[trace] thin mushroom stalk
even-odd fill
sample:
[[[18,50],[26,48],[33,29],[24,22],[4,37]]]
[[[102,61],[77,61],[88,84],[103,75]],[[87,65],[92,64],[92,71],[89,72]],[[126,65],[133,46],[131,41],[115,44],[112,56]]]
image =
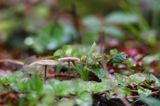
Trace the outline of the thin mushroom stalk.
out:
[[[72,62],[68,61],[68,70],[70,74],[71,72],[71,63]]]
[[[47,65],[45,65],[44,68],[45,68],[44,71],[44,80],[48,79],[47,78]]]

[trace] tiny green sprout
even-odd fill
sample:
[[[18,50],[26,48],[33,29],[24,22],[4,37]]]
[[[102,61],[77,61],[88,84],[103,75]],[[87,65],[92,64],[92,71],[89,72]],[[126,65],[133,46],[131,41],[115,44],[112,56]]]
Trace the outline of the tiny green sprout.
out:
[[[110,55],[117,55],[118,54],[118,50],[117,49],[113,49],[111,50],[110,51]]]

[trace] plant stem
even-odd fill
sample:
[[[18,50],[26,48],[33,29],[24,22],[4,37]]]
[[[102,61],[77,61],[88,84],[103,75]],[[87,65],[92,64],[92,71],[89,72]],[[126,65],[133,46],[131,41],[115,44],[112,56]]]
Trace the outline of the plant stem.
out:
[[[106,63],[104,57],[104,55],[103,55],[101,63],[104,70],[105,70],[107,79],[109,80],[111,88],[115,88],[116,89],[113,89],[119,99],[123,102],[125,106],[131,106],[127,100],[125,99],[126,98],[121,96],[116,88],[116,87],[114,84],[113,80],[112,82],[112,76],[108,71],[108,67],[107,69]]]
[[[82,36],[81,36],[79,24],[78,19],[77,11],[76,7],[75,0],[72,0],[71,3],[71,13],[73,20],[73,24],[75,28],[77,37],[76,36],[76,41],[79,43],[83,42],[82,41]]]

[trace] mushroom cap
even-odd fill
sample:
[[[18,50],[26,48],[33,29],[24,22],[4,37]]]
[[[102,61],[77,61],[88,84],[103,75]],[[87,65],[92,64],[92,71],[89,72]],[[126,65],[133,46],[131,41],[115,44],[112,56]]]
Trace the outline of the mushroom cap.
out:
[[[24,63],[20,61],[9,59],[2,59],[1,58],[0,63],[3,62],[1,63],[6,62],[16,64],[20,65],[24,65]]]
[[[58,61],[80,61],[80,59],[76,57],[68,56],[60,58],[59,57]]]
[[[34,64],[43,65],[54,66],[60,63],[57,62],[59,61],[51,60],[40,60],[36,61],[30,64],[31,65],[36,65]]]

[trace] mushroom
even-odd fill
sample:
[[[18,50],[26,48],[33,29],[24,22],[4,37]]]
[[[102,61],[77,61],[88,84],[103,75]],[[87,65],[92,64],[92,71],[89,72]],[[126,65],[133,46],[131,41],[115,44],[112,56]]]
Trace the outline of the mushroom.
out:
[[[47,77],[47,66],[55,66],[60,63],[57,62],[59,61],[52,60],[40,60],[36,61],[30,64],[31,66],[36,64],[40,65],[44,65],[44,69],[45,67],[44,72],[44,81]]]
[[[69,73],[71,70],[71,66],[70,68],[71,62],[80,61],[80,59],[76,57],[68,56],[60,58],[59,57],[58,61],[68,62]]]

